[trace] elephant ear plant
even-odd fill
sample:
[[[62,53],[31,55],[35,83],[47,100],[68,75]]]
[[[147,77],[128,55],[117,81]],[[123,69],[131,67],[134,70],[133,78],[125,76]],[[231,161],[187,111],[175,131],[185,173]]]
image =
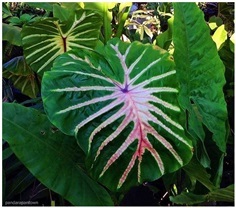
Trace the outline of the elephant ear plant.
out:
[[[84,10],[80,9],[73,12],[67,19],[63,18],[60,19],[55,17],[51,18],[47,18],[36,22],[30,25],[25,25],[22,31],[22,42],[24,50],[24,54],[27,62],[36,72],[42,75],[44,71],[50,70],[52,64],[56,57],[65,52],[70,50],[75,49],[85,48],[90,49],[95,47],[98,37],[101,24],[101,17],[97,14],[89,10]],[[70,11],[65,10],[69,13]]]
[[[172,40],[174,44],[174,56],[154,45],[141,43],[136,41],[130,43],[108,36],[113,32],[107,31],[105,45],[97,44],[102,23],[106,21],[93,11],[81,9],[75,10],[69,16],[66,10],[54,5],[56,15],[24,26],[21,33],[25,60],[32,70],[42,76],[41,93],[45,113],[16,104],[4,104],[3,124],[3,136],[16,155],[35,177],[50,189],[62,196],[74,205],[111,205],[116,192],[124,193],[134,186],[162,178],[164,182],[169,175],[171,181],[165,184],[175,184],[176,174],[183,173],[187,181],[180,198],[171,197],[172,202],[185,203],[183,196],[200,198],[194,193],[187,194],[191,190],[204,186],[209,189],[203,194],[218,188],[222,172],[223,157],[225,153],[227,136],[226,131],[227,112],[222,89],[225,82],[224,75],[224,68],[200,11],[194,3],[175,3]],[[212,180],[204,167],[208,167],[217,172]],[[210,149],[217,154],[216,162],[210,163],[213,158]],[[209,195],[201,195],[201,201],[207,201]],[[211,141],[214,145],[210,148],[205,141]],[[19,135],[11,133],[14,127]],[[196,171],[193,164],[200,168]],[[28,126],[32,127],[32,131],[28,130]],[[63,18],[59,18],[62,12]],[[188,185],[191,180],[192,186]],[[34,162],[36,157],[38,163]]]
[[[87,166],[93,177],[113,190],[129,188],[134,185],[148,181],[155,180],[167,172],[173,172],[188,162],[191,157],[191,142],[184,134],[184,129],[180,122],[181,112],[177,102],[177,85],[173,61],[168,53],[160,51],[149,45],[145,45],[135,42],[131,44],[125,43],[117,39],[111,39],[104,48],[104,52],[101,56],[95,52],[83,50],[69,52],[57,58],[54,63],[52,70],[44,74],[42,85],[42,95],[46,112],[51,122],[66,134],[75,136],[80,146],[87,155]]]

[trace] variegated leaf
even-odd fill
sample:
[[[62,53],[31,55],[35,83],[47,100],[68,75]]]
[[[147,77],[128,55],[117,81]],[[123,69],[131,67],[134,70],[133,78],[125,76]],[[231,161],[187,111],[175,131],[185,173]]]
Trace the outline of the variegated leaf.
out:
[[[177,100],[178,91],[173,61],[168,53],[161,51],[150,45],[143,45],[137,42],[131,44],[122,42],[118,39],[112,39],[105,47],[102,56],[92,51],[72,51],[61,56],[55,61],[52,70],[44,74],[42,92],[45,109],[52,123],[62,130],[65,134],[75,135],[79,144],[87,154],[87,166],[92,176],[112,190],[124,190],[144,181],[152,181],[169,172],[173,172],[188,162],[192,155],[190,140],[186,138],[181,122],[182,116]]]
[[[27,25],[23,27],[22,32],[22,41],[24,50],[24,54],[26,58],[27,63],[31,65],[32,69],[36,71],[41,74],[45,71],[50,70],[52,64],[56,57],[63,53],[72,49],[78,49],[83,48],[90,49],[95,47],[97,42],[102,22],[101,17],[97,14],[89,10],[78,10],[71,17],[68,21],[64,22],[60,22],[57,18],[49,18],[36,22],[31,25]]]

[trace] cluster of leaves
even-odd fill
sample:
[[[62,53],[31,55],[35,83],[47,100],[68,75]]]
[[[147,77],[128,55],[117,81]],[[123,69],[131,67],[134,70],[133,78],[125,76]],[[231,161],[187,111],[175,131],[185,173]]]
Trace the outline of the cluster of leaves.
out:
[[[232,138],[233,125],[228,123],[227,110],[231,113],[233,100],[234,46],[234,33],[232,29],[229,14],[225,14],[225,3],[219,3],[218,13],[207,20],[208,25],[205,24],[203,13],[194,3],[175,3],[173,8],[172,3],[150,3],[140,10],[130,12],[132,3],[86,3],[3,3],[3,76],[11,81],[14,88],[4,79],[4,103],[14,100],[19,104],[3,103],[3,140],[4,164],[3,169],[4,201],[13,199],[20,193],[28,193],[30,186],[42,186],[42,190],[46,190],[52,205],[52,195],[57,199],[56,204],[91,205],[108,205],[119,204],[122,197],[131,187],[142,184],[157,192],[151,181],[158,179],[164,183],[165,196],[169,196],[171,203],[192,205],[210,201],[233,202],[233,185],[220,188],[226,150],[229,134]],[[13,96],[16,88],[27,96],[26,101],[21,103]],[[11,181],[13,173],[21,169],[15,180]],[[31,194],[27,200],[36,200],[35,194]],[[206,4],[199,7],[206,9]],[[165,30],[163,25],[168,26]]]

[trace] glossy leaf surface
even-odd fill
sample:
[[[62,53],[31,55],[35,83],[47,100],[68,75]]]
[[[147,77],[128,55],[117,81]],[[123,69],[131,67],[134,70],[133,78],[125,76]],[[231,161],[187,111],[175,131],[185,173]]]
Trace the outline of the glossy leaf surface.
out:
[[[191,142],[185,137],[181,119],[181,114],[177,99],[178,92],[173,60],[168,53],[161,51],[150,45],[143,45],[137,42],[130,44],[122,42],[118,39],[112,39],[104,48],[102,55],[92,51],[85,50],[63,54],[55,61],[52,71],[46,72],[43,78],[42,93],[45,109],[52,123],[67,134],[76,136],[80,145],[88,156],[87,164],[92,176],[113,190],[127,189],[136,184],[157,179],[167,172],[173,172],[188,162],[191,157]]]
[[[85,171],[79,166],[83,166],[84,155],[76,143],[75,138],[64,135],[53,126],[50,123],[45,115],[34,109],[24,107],[18,104],[3,103],[3,139],[8,142],[11,148],[15,154],[20,160],[30,171],[36,178],[50,189],[60,194],[74,205],[112,205],[112,201],[106,190],[86,175]]]
[[[213,37],[212,35],[213,40],[216,44],[217,48],[217,50],[220,50],[222,48],[223,44],[227,39],[227,30],[226,32],[225,27],[224,25],[220,25],[222,26],[218,27],[214,33]]]
[[[216,46],[211,37],[209,29],[205,22],[202,11],[197,6],[195,3],[174,3],[174,8],[175,14],[173,28],[173,40],[175,48],[174,55],[176,66],[177,75],[181,85],[179,99],[181,107],[188,112],[188,129],[193,137],[200,140],[203,144],[205,137],[204,126],[206,126],[213,135],[212,138],[222,152],[226,152],[226,131],[225,124],[227,117],[226,103],[225,103],[223,91],[223,87],[225,83],[224,72],[224,66],[218,55]]]
[[[75,12],[75,15],[71,15],[68,21],[61,22],[56,18],[49,18],[36,22],[31,25],[27,25],[23,27],[22,32],[22,41],[24,50],[24,54],[27,62],[32,68],[34,70],[41,74],[45,71],[50,70],[52,64],[56,57],[63,53],[72,49],[76,49],[85,48],[90,49],[95,47],[99,34],[101,23],[102,25],[101,17],[92,11],[86,10],[79,10]]]

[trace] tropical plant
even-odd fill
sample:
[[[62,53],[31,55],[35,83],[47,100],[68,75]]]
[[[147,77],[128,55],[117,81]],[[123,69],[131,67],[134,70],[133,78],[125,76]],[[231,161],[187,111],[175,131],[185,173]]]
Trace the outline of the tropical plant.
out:
[[[103,54],[82,50],[65,54],[55,61],[52,70],[44,74],[42,85],[42,95],[46,112],[51,122],[66,134],[76,137],[80,146],[88,156],[88,166],[94,177],[113,190],[119,189],[123,186],[129,188],[138,183],[155,180],[165,173],[174,171],[188,162],[191,157],[191,142],[184,136],[184,129],[181,124],[181,112],[177,102],[177,85],[172,61],[167,53],[155,49],[151,46],[145,46],[139,43],[125,44],[117,39],[113,39],[105,46]],[[141,55],[136,53],[137,50],[143,51]],[[60,105],[55,105],[60,101]],[[56,80],[64,80],[59,82]]]
[[[17,35],[3,36],[7,43],[21,47],[24,52],[4,62],[4,77],[12,79],[14,85],[31,98],[22,103],[3,103],[3,134],[5,155],[2,159],[25,166],[14,182],[17,186],[16,191],[3,192],[6,200],[26,189],[34,183],[41,183],[56,195],[56,193],[73,205],[119,205],[125,193],[133,187],[140,185],[149,188],[154,193],[160,193],[152,181],[164,184],[164,194],[161,200],[169,195],[169,203],[184,204],[188,205],[204,203],[208,201],[220,201],[233,202],[234,185],[221,188],[221,181],[229,131],[227,108],[223,88],[229,78],[223,74],[233,68],[228,63],[229,57],[232,58],[232,31],[227,33],[223,23],[219,23],[219,18],[211,18],[207,26],[202,12],[195,3],[174,3],[174,16],[167,20],[169,28],[147,44],[137,41],[127,34],[126,22],[131,4],[124,3],[74,3],[29,3],[33,11],[40,7],[45,9],[44,15],[32,21],[31,14],[13,18],[11,10],[4,3],[4,18],[11,18],[11,22],[5,20],[4,31],[14,31],[8,34],[21,34],[21,40]],[[172,4],[158,4],[156,20],[170,11]],[[4,165],[4,190],[11,185],[6,179],[10,178]],[[4,100],[9,102],[13,98],[5,88]],[[124,32],[129,42],[122,41]],[[222,51],[230,51],[230,56],[225,56]],[[146,29],[146,33],[150,36],[150,31]],[[26,181],[25,187],[20,185]],[[22,105],[30,105],[30,108]]]

